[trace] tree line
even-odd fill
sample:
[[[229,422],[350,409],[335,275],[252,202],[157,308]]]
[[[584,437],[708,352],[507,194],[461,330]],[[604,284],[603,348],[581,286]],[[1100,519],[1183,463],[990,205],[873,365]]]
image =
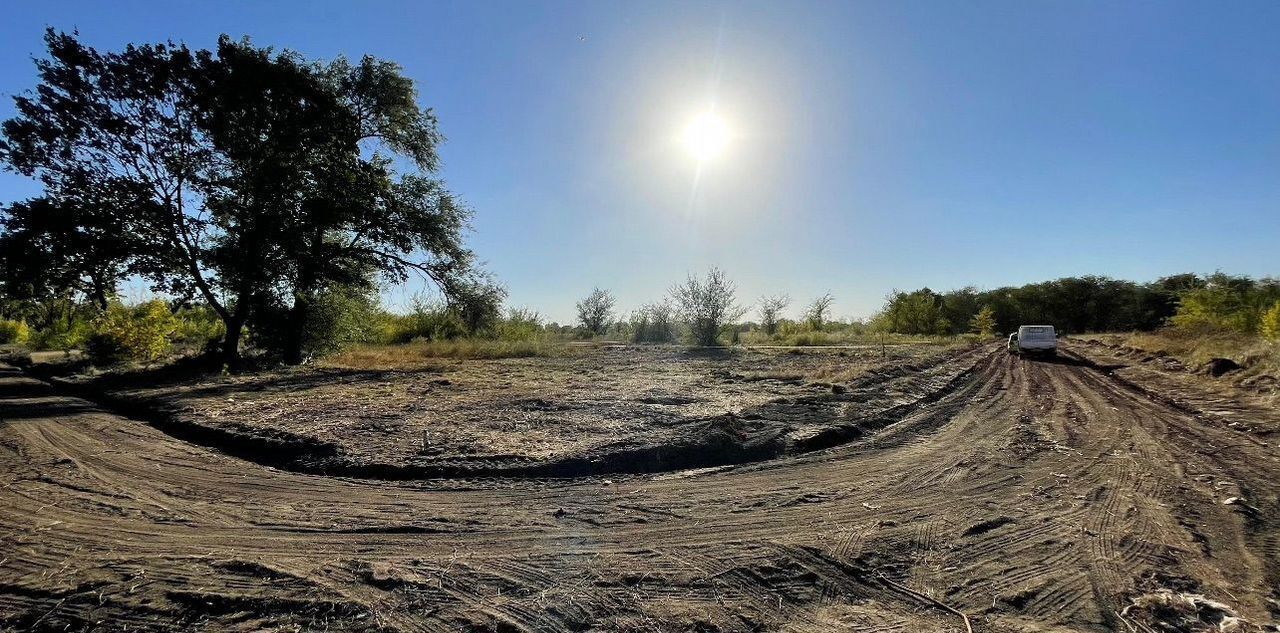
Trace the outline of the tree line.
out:
[[[1272,278],[1255,279],[1219,273],[1204,276],[1190,273],[1164,277],[1146,284],[1097,276],[1071,277],[1020,286],[981,290],[971,287],[939,293],[928,288],[891,293],[873,323],[889,331],[910,334],[958,334],[972,330],[973,321],[984,308],[989,310],[995,331],[1010,332],[1022,324],[1052,324],[1065,333],[1132,331],[1150,331],[1166,325],[1215,327],[1245,333],[1259,333],[1264,316],[1280,301],[1280,280]]]

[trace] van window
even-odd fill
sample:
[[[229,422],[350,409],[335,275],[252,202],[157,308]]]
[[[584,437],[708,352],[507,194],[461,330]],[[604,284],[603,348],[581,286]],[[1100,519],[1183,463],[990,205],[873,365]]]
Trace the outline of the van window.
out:
[[[1018,329],[1022,335],[1054,335],[1054,328],[1051,326],[1024,326]]]

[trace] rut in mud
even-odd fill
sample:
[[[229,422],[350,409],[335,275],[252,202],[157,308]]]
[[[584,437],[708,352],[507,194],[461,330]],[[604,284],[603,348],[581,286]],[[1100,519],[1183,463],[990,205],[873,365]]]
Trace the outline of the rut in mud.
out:
[[[103,628],[256,630],[273,627],[384,631],[774,630],[963,631],[966,618],[975,631],[1129,631],[1152,625],[1153,610],[1124,609],[1141,596],[1203,594],[1256,623],[1270,622],[1280,570],[1279,454],[1271,442],[1150,399],[1082,362],[1036,362],[986,350],[974,368],[907,406],[851,419],[877,420],[878,430],[851,431],[832,448],[724,469],[574,479],[468,478],[424,482],[356,480],[275,470],[211,451],[49,391],[11,371],[0,378],[0,624],[23,631]]]

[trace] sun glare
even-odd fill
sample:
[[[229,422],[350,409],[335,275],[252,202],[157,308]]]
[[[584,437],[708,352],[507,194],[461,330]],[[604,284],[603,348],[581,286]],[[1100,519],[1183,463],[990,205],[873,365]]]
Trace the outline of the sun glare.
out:
[[[720,155],[728,144],[730,136],[728,126],[724,119],[713,113],[708,112],[697,116],[686,127],[683,136],[683,143],[692,156],[701,162],[714,158]]]

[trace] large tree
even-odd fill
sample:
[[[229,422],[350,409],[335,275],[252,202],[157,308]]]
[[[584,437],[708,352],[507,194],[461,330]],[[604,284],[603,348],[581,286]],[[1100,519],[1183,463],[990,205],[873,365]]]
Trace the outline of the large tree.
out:
[[[449,299],[463,307],[488,303],[503,292],[476,268],[473,254],[462,244],[469,213],[432,174],[439,167],[435,148],[442,139],[431,111],[420,108],[414,85],[395,64],[367,57],[355,65],[343,59],[324,65],[224,37],[212,53],[170,43],[127,47],[123,52],[99,53],[70,35],[49,30],[46,37],[50,57],[37,61],[40,83],[34,92],[15,97],[18,115],[3,124],[0,157],[12,170],[40,178],[50,199],[94,200],[86,209],[99,222],[127,228],[142,246],[131,253],[130,269],[152,281],[158,291],[203,299],[226,324],[223,357],[235,362],[246,322],[271,320],[285,336],[275,343],[290,361],[302,358],[302,331],[315,298],[339,285],[371,284],[378,277],[399,281],[416,272],[435,282]]]
[[[71,199],[55,200],[42,197],[12,204],[0,211],[0,290],[7,300],[39,304],[53,300],[82,298],[104,311],[119,282],[131,273],[129,262],[131,254],[139,245],[134,242],[132,234],[100,215],[90,212],[83,202]]]

